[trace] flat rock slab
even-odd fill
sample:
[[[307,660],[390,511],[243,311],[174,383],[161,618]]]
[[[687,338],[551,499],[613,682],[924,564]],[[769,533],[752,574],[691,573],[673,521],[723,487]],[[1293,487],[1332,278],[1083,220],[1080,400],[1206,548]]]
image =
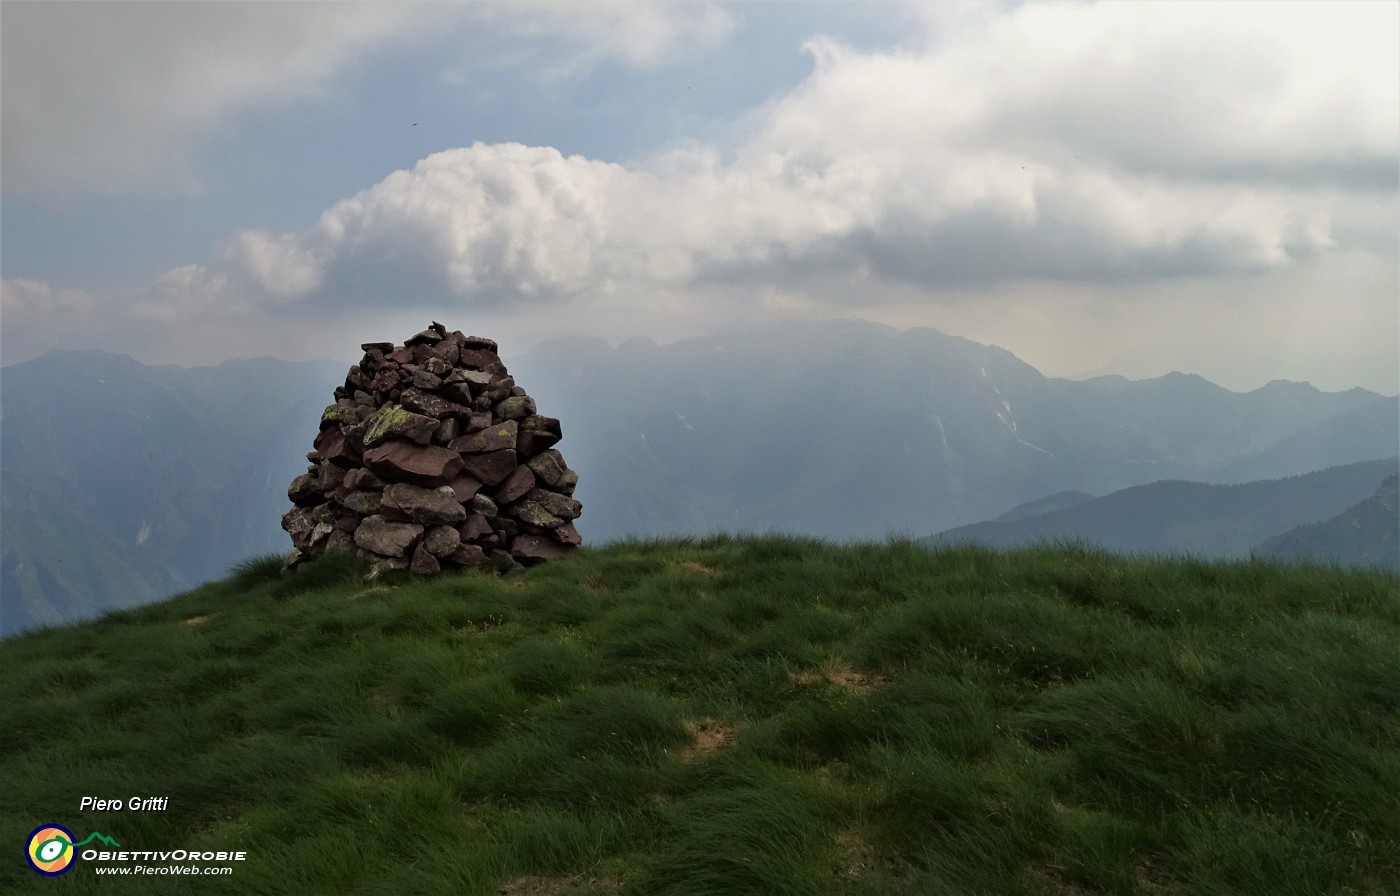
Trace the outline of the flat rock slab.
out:
[[[479,454],[516,448],[518,433],[518,423],[514,420],[508,420],[500,424],[490,426],[480,431],[453,440],[448,446],[451,450],[461,453]]]
[[[357,547],[384,557],[402,557],[414,540],[424,532],[424,526],[414,523],[390,521],[378,515],[371,515],[363,520],[354,532],[354,541]]]
[[[400,516],[410,521],[427,525],[437,525],[462,522],[466,517],[466,511],[456,497],[454,490],[449,486],[432,489],[405,483],[393,483],[384,489],[380,503],[381,512],[386,516]]]
[[[365,466],[386,482],[403,482],[428,487],[446,484],[463,471],[462,457],[454,451],[438,446],[422,446],[400,440],[392,440],[364,453]]]
[[[513,448],[481,454],[459,456],[464,471],[489,487],[500,483],[515,470],[518,465],[517,455]]]

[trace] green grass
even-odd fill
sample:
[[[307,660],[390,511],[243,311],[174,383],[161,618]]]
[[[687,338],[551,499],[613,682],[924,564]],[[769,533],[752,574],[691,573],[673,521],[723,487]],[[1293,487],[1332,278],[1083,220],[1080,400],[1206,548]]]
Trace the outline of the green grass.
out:
[[[422,581],[398,574],[367,581],[355,558],[331,557],[286,576],[272,557],[241,563],[227,579],[159,604],[0,642],[0,841],[0,893],[567,894],[1077,896],[1084,894],[1386,894],[1400,891],[1400,579],[1317,566],[1122,558],[1067,545],[1004,554],[976,549],[926,550],[907,541],[841,547],[810,539],[721,537],[609,545],[504,578],[478,573]],[[56,881],[36,876],[19,857],[26,835],[44,821],[115,837],[127,850],[245,850],[230,877],[98,877],[87,860]],[[169,796],[163,813],[78,811],[80,797]]]

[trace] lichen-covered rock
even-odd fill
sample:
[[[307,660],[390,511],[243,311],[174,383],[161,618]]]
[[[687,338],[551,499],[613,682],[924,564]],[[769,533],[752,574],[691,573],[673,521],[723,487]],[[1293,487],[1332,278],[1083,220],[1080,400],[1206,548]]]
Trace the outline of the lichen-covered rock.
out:
[[[508,420],[500,424],[493,425],[474,433],[454,439],[449,445],[452,450],[466,454],[480,454],[504,450],[515,450],[517,443],[518,423],[514,420]]]
[[[573,523],[583,506],[571,497],[578,478],[554,447],[563,437],[559,419],[538,414],[535,402],[507,371],[493,340],[461,334],[435,322],[400,345],[384,342],[362,343],[363,359],[350,370],[321,417],[307,472],[293,479],[287,494],[294,506],[282,519],[296,549],[289,566],[329,550],[356,549],[375,558],[376,568],[409,569],[418,574],[483,566],[505,572],[565,554],[582,543]]]
[[[372,447],[391,437],[402,437],[421,445],[428,445],[440,424],[436,418],[414,413],[393,402],[379,408],[365,422],[366,427],[362,436],[363,444],[367,447]]]
[[[404,483],[393,483],[384,488],[380,504],[381,512],[387,517],[393,516],[428,525],[436,525],[461,522],[466,518],[466,512],[450,486],[444,486],[437,489],[429,489]]]
[[[363,520],[354,532],[354,541],[357,547],[381,556],[390,557],[400,557],[423,531],[424,526],[414,523],[390,521],[378,515],[371,515]]]
[[[567,468],[561,454],[556,450],[552,448],[544,451],[529,460],[527,464],[539,480],[549,486],[555,486],[561,481]]]
[[[461,544],[461,536],[457,530],[447,525],[440,525],[427,530],[425,534],[423,544],[426,549],[435,556],[440,558],[455,552]]]

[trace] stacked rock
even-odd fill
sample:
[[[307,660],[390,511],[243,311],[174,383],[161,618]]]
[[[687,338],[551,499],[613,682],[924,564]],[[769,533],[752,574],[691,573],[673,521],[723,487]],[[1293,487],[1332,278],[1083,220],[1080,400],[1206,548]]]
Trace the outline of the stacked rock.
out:
[[[377,566],[431,574],[446,568],[474,567],[488,562],[507,570],[558,556],[581,544],[574,523],[582,507],[572,496],[578,478],[554,447],[562,435],[559,419],[537,414],[535,403],[509,375],[493,340],[448,331],[436,321],[400,347],[390,343],[363,343],[364,357],[350,372],[323,413],[308,472],[293,479],[287,494],[295,506],[281,520],[296,549],[289,566],[331,550],[357,550],[375,558]]]

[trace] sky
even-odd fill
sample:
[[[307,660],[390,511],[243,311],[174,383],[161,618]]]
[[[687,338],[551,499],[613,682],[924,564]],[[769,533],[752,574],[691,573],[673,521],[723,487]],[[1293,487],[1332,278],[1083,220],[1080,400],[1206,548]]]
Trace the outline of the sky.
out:
[[[1308,2],[674,2],[539,0],[476,3],[114,2],[0,2],[0,364],[14,364],[56,348],[109,349],[152,363],[205,364],[245,357],[357,360],[362,341],[402,341],[432,320],[498,341],[507,360],[560,336],[677,339],[760,324],[859,317],[901,328],[925,326],[1008,349],[1050,376],[1198,374],[1238,391],[1289,378],[1325,388],[1400,392],[1400,4],[1383,0]]]

